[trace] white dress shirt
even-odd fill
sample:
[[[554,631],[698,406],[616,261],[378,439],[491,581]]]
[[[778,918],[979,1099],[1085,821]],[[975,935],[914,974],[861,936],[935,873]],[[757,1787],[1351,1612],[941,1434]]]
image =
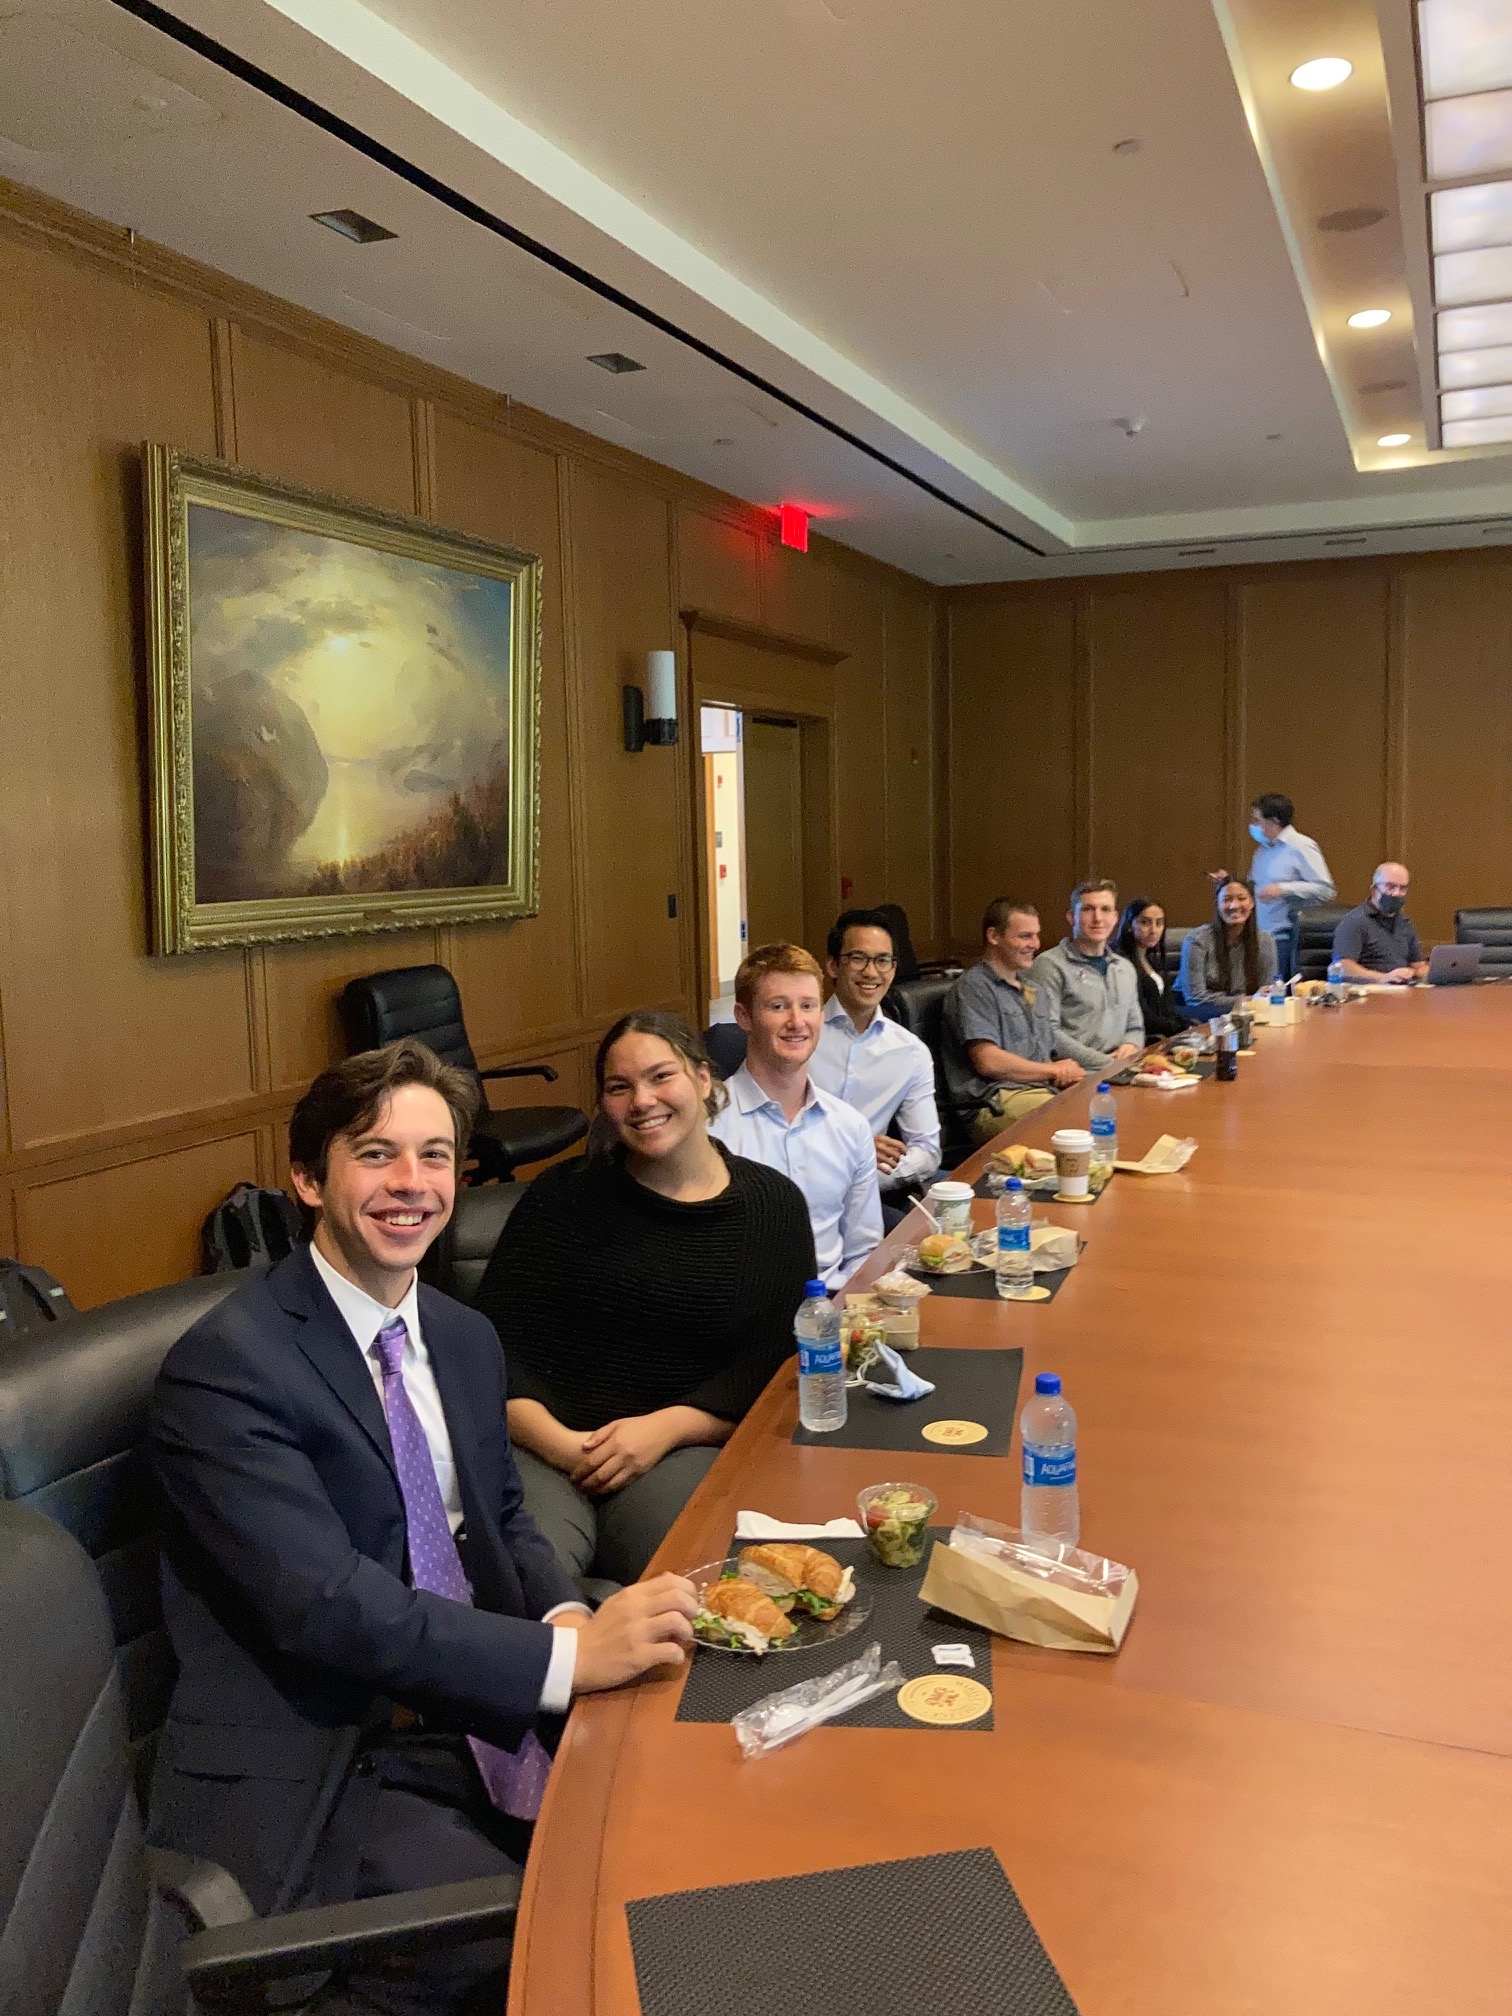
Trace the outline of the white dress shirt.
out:
[[[396,1316],[404,1321],[407,1333],[400,1370],[404,1387],[424,1431],[451,1531],[455,1535],[463,1523],[463,1511],[447,1422],[419,1320],[418,1277],[413,1275],[407,1293],[393,1309],[385,1306],[337,1271],[312,1243],[310,1253],[318,1273],[359,1348],[382,1401],[384,1373],[375,1348],[379,1330]],[[564,1714],[571,1701],[577,1646],[577,1631],[560,1627],[553,1630],[553,1646],[540,1698],[542,1712]],[[569,1610],[587,1609],[587,1605],[558,1604],[540,1621],[547,1622]]]
[[[839,997],[834,995],[826,1007],[820,1041],[810,1064],[811,1079],[820,1088],[856,1108],[866,1120],[874,1137],[889,1134],[893,1120],[906,1151],[891,1171],[878,1171],[883,1190],[929,1179],[939,1167],[941,1156],[940,1125],[936,1103],[934,1066],[930,1052],[921,1040],[876,1007],[866,1028],[859,1032]]]
[[[883,1228],[873,1132],[857,1109],[808,1082],[803,1106],[790,1124],[778,1102],[742,1066],[727,1082],[728,1101],[708,1130],[732,1152],[780,1170],[798,1186],[809,1208],[819,1274],[831,1289],[841,1284],[880,1242]]]

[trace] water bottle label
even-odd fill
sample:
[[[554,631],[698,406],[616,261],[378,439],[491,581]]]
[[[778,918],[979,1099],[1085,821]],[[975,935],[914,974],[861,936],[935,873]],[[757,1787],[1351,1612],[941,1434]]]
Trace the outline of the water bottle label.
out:
[[[1062,1447],[1039,1449],[1026,1444],[1023,1451],[1023,1482],[1029,1486],[1067,1487],[1076,1485],[1076,1456],[1074,1448],[1068,1450]]]
[[[800,1376],[840,1376],[844,1371],[842,1347],[838,1339],[800,1340],[798,1348]]]
[[[1028,1255],[1031,1249],[1030,1228],[1026,1223],[1018,1225],[1003,1225],[998,1227],[998,1247],[1000,1252],[1010,1252]]]
[[[1099,1117],[1091,1120],[1090,1131],[1095,1138],[1110,1138],[1116,1135],[1117,1125],[1116,1119],[1111,1117]]]

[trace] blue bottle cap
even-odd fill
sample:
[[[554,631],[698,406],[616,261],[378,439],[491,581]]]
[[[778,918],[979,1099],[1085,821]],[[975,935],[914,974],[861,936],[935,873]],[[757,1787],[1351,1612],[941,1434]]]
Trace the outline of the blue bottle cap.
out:
[[[1102,1094],[1110,1092],[1111,1087],[1109,1081],[1104,1081],[1099,1083],[1096,1089],[1098,1094]]]
[[[828,1290],[826,1284],[821,1280],[814,1279],[807,1282],[804,1291],[805,1299],[828,1297]]]
[[[1022,1180],[1017,1177],[1009,1177],[1005,1185],[1005,1190],[1013,1192],[1022,1192],[1023,1187]]]
[[[1035,1389],[1037,1394],[1059,1395],[1063,1389],[1060,1374],[1043,1372],[1037,1375]]]

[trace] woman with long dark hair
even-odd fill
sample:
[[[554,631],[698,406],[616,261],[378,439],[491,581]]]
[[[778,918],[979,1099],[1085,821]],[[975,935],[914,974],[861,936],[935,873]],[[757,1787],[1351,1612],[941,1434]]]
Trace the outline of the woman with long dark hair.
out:
[[[1153,1041],[1177,1035],[1189,1027],[1192,1019],[1183,1009],[1176,995],[1166,953],[1166,919],[1163,906],[1152,898],[1134,897],[1124,908],[1116,940],[1116,950],[1129,960],[1135,968],[1139,1002],[1147,1040]]]
[[[1254,892],[1248,882],[1230,876],[1215,890],[1215,920],[1190,934],[1183,945],[1179,987],[1191,1015],[1206,1021],[1232,1010],[1242,997],[1255,994],[1270,982],[1277,970],[1276,942],[1270,932],[1257,929]]]
[[[801,1192],[784,1174],[730,1153],[709,1136],[708,1123],[725,1099],[700,1041],[677,1015],[638,1010],[619,1019],[599,1045],[595,1066],[597,1108],[588,1156],[553,1167],[534,1180],[506,1223],[476,1298],[505,1343],[509,1372],[508,1420],[528,1509],[573,1573],[628,1583],[636,1580],[722,1445],[793,1347],[793,1317],[816,1264],[808,1211]]]

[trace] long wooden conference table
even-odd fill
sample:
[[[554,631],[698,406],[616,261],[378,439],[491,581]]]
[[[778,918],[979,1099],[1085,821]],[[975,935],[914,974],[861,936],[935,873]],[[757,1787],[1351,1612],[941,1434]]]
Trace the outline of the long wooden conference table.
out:
[[[1037,1207],[1087,1234],[1082,1264],[1046,1306],[934,1297],[923,1306],[924,1346],[1024,1346],[1024,1391],[1038,1370],[1059,1370],[1079,1417],[1083,1540],[1138,1569],[1140,1604],[1116,1659],[993,1643],[990,1733],[823,1728],[762,1759],[743,1761],[729,1726],[674,1722],[682,1675],[583,1702],[573,1711],[536,1834],[515,1951],[510,2016],[638,2016],[627,1899],[960,1848],[993,1848],[1084,2016],[1508,2016],[1512,1981],[1512,987],[1479,987],[1371,999],[1260,1035],[1235,1084],[1120,1094],[1121,1153],[1137,1155],[1162,1131],[1194,1136],[1200,1147],[1184,1173],[1150,1180],[1121,1174],[1094,1208]],[[941,1524],[963,1509],[1017,1523],[1018,1461],[920,1450],[910,1457],[791,1444],[797,1397],[790,1365],[739,1429],[653,1564],[680,1570],[723,1553],[739,1508],[810,1521],[853,1512],[858,1487],[901,1474],[939,1493]],[[1033,1144],[1085,1113],[1089,1086],[1063,1095],[1016,1132]],[[903,1228],[854,1284],[881,1271]]]

